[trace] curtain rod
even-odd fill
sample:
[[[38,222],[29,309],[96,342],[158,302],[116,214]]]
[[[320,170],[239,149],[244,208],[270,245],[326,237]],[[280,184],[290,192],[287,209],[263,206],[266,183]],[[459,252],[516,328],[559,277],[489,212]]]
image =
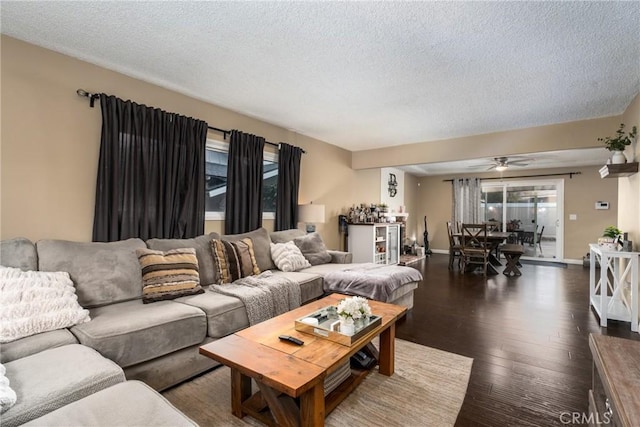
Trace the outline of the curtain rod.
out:
[[[574,175],[580,175],[582,172],[567,172],[565,173],[542,174],[530,175],[515,176],[503,177],[498,177],[480,178],[480,180],[490,180],[503,179],[524,178],[539,177],[562,176],[569,175],[570,179],[572,179]],[[446,179],[442,182],[453,182],[453,179]]]
[[[89,98],[90,106],[92,108],[94,108],[95,100],[99,99],[99,94],[91,93],[79,88],[76,92],[78,96],[86,97]],[[226,140],[227,136],[232,131],[221,129],[216,127],[208,126],[209,131],[210,130],[219,132],[223,134],[223,138]],[[267,144],[272,146],[279,147],[279,144],[270,142],[265,140],[265,144]],[[302,149],[302,152],[306,154],[306,150]]]

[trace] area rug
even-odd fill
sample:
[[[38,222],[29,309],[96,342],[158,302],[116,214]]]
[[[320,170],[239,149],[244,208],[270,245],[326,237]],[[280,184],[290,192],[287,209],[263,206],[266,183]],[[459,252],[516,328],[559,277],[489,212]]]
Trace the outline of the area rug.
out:
[[[401,254],[400,257],[399,265],[409,265],[411,264],[419,261],[426,258],[425,254],[421,256],[406,254]]]
[[[414,425],[427,426],[453,426],[464,400],[473,359],[401,340],[396,340],[395,374],[389,378],[374,371],[326,418],[326,426],[344,427],[360,425],[389,427]],[[201,426],[258,426],[263,425],[249,416],[239,420],[230,413],[230,370],[226,367],[222,367],[164,392],[163,395],[179,409]]]

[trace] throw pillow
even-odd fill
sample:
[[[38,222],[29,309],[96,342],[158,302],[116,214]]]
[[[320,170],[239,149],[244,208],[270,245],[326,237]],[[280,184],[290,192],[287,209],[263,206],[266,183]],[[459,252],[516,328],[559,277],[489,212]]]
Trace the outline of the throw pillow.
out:
[[[247,238],[236,241],[230,241],[214,239],[211,242],[213,254],[218,274],[219,284],[230,283],[240,278],[260,274],[260,269],[258,266],[254,252],[252,239]]]
[[[39,333],[73,326],[90,320],[89,311],[84,309],[79,305],[74,285],[67,272],[57,272],[23,271],[18,268],[0,267],[0,343],[6,343],[21,338]]]
[[[304,257],[313,265],[317,265],[329,263],[331,261],[331,257],[324,244],[320,235],[316,232],[304,236],[298,237],[293,240],[295,244],[301,251]]]
[[[303,255],[299,248],[291,241],[286,243],[273,243],[270,245],[272,258],[278,269],[285,272],[290,272],[299,270],[305,268],[311,267],[311,265]]]
[[[164,300],[174,299],[183,296],[199,294],[204,292],[199,281],[198,263],[195,248],[178,248],[166,252],[148,249],[140,249],[136,250],[142,271],[142,299],[144,304]]]
[[[10,386],[10,382],[6,375],[6,369],[4,365],[0,364],[0,413],[3,413],[10,408],[15,404],[17,400],[17,396],[14,390]]]
[[[222,235],[219,239],[230,242],[236,242],[248,238],[252,240],[253,249],[259,270],[263,271],[275,268],[270,253],[270,245],[271,241],[269,236],[269,232],[264,228],[262,227],[255,230],[245,233],[229,235]]]
[[[196,252],[196,256],[198,261],[199,275],[201,286],[205,286],[210,284],[217,283],[215,267],[210,244],[211,239],[220,237],[218,233],[214,232],[188,239],[161,239],[155,238],[147,240],[146,243],[148,248],[154,250],[166,251],[181,248],[194,248]]]

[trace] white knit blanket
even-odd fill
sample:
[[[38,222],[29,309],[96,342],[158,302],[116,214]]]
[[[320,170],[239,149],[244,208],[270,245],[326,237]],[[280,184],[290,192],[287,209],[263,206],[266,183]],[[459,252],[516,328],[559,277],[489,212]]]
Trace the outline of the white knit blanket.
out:
[[[39,333],[63,328],[90,321],[89,311],[84,309],[79,305],[73,284],[67,272],[51,272],[29,271],[25,272],[16,268],[0,267],[0,343],[6,343],[21,338]]]
[[[239,279],[230,284],[218,285],[212,285],[208,288],[212,291],[240,299],[245,304],[250,326],[261,322],[300,306],[301,302],[301,296],[299,284],[287,278],[272,274],[274,273],[268,270],[260,274]]]

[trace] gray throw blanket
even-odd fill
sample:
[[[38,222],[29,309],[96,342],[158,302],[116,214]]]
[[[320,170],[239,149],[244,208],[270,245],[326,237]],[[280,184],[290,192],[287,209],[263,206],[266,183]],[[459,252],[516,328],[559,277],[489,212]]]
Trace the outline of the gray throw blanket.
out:
[[[337,292],[352,295],[362,296],[371,299],[384,302],[388,302],[393,292],[402,286],[409,283],[422,280],[422,276],[420,272],[414,268],[394,265],[381,265],[370,263],[365,264],[359,264],[348,269],[334,271],[325,275],[324,280],[324,290],[327,292]]]
[[[225,285],[210,285],[209,290],[240,299],[245,305],[250,325],[254,325],[261,322],[300,306],[301,302],[301,296],[299,284],[284,277],[275,275],[270,271],[266,271],[258,275],[246,277]]]

